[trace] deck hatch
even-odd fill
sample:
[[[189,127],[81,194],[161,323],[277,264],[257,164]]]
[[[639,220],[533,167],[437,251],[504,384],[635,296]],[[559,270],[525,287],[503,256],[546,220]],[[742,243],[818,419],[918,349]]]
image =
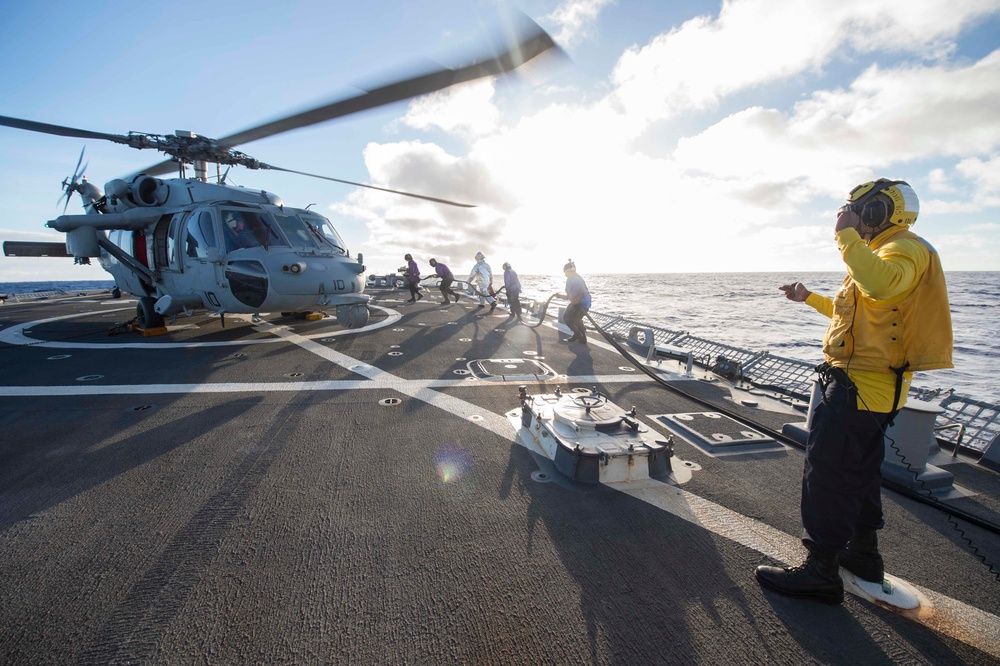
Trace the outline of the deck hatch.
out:
[[[688,440],[702,451],[711,455],[720,455],[782,449],[782,445],[763,433],[718,412],[697,412],[659,415],[655,418]]]
[[[556,375],[555,371],[544,363],[535,359],[514,358],[512,359],[482,359],[470,361],[467,366],[472,375],[478,379],[497,381],[524,381],[554,379]]]

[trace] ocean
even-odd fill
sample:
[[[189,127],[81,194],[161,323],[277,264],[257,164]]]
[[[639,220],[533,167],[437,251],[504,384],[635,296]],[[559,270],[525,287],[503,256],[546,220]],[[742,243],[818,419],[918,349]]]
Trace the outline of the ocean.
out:
[[[582,273],[594,298],[592,310],[668,329],[675,330],[754,351],[769,351],[777,355],[817,363],[822,362],[821,341],[828,320],[805,304],[788,301],[777,287],[799,280],[811,290],[832,297],[844,277],[842,273],[731,273],[591,274]],[[913,385],[931,389],[951,390],[977,400],[1000,404],[1000,336],[1000,272],[947,272],[947,278],[954,335],[954,369],[917,373]],[[50,282],[0,283],[0,293],[112,288],[113,281],[89,282]],[[563,290],[566,280],[561,276],[521,275],[525,297],[542,299]],[[495,272],[495,286],[502,284],[502,271]]]
[[[702,337],[753,351],[767,351],[780,356],[818,363],[823,362],[821,341],[829,320],[807,305],[787,300],[778,286],[798,281],[814,292],[833,297],[845,274],[836,272],[798,273],[674,273],[619,275],[589,275],[582,273],[593,296],[592,310]],[[1000,404],[1000,272],[946,272],[954,337],[954,369],[916,373],[913,385],[931,389],[948,389],[978,400]],[[525,276],[520,278],[527,296],[546,298],[552,293],[564,291],[564,276]]]

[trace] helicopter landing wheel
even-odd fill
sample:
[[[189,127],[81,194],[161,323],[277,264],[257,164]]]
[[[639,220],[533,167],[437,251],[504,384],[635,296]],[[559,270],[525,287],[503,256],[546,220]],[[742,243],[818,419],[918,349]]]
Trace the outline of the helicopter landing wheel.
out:
[[[122,293],[119,287],[115,286],[111,291],[111,294],[112,298],[116,299],[120,299],[122,295]]]
[[[150,297],[143,297],[139,299],[137,307],[137,317],[139,326],[144,329],[160,328],[165,325],[164,317],[155,311],[154,307],[156,300]]]

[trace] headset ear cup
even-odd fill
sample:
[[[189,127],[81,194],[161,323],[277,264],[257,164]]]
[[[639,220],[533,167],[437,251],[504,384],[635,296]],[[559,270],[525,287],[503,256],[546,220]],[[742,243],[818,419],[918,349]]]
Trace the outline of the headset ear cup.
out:
[[[875,228],[881,225],[888,217],[888,212],[885,204],[881,201],[877,200],[873,200],[865,204],[861,213],[861,219],[864,224],[870,227]]]

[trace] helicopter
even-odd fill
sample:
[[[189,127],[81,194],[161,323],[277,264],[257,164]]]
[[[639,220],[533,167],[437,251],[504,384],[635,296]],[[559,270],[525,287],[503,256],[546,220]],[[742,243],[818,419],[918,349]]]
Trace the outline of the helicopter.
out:
[[[225,181],[231,166],[281,171],[425,200],[444,205],[474,207],[474,205],[269,165],[235,149],[239,145],[441,90],[460,83],[508,73],[556,46],[550,35],[527,17],[506,48],[456,68],[441,67],[214,140],[180,129],[169,136],[135,131],[119,135],[0,116],[0,125],[58,136],[109,141],[137,149],[155,149],[169,158],[137,173],[107,182],[103,190],[86,180],[83,150],[72,175],[62,182],[66,206],[74,193],[83,200],[84,215],[60,215],[45,226],[66,234],[66,243],[6,241],[3,245],[5,256],[74,257],[74,264],[89,264],[93,257],[115,280],[114,296],[127,292],[137,297],[136,322],[143,331],[165,331],[165,318],[203,308],[225,317],[226,313],[255,315],[261,312],[303,313],[315,308],[335,308],[338,324],[348,329],[367,326],[369,315],[363,254],[353,257],[330,220],[313,210],[289,207],[273,192],[230,186]],[[209,166],[215,164],[216,182],[209,182]],[[177,169],[176,178],[158,178]]]

